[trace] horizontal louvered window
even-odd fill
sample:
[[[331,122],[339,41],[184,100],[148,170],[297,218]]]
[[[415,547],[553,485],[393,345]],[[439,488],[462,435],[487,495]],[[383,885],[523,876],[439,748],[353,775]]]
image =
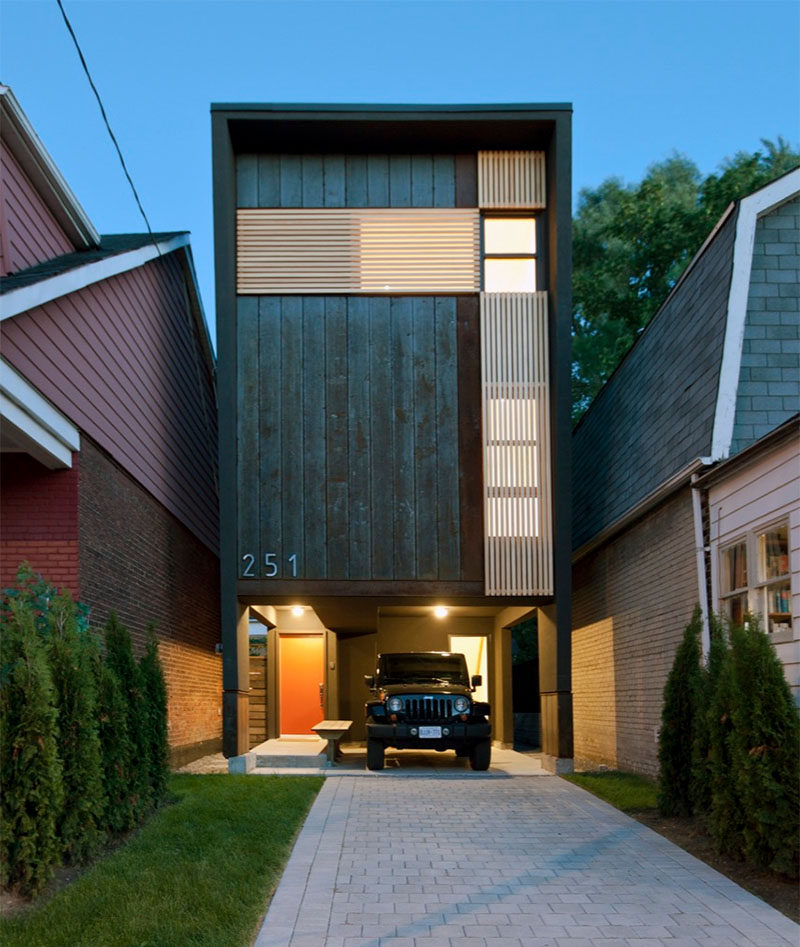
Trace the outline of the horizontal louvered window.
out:
[[[551,514],[548,364],[547,357],[547,293],[481,293],[481,325],[483,446],[486,595],[552,595],[552,533]]]
[[[546,207],[545,166],[544,153],[535,151],[479,151],[478,156],[478,206],[483,209],[498,208],[542,208]]]
[[[240,295],[338,293],[401,294],[405,293],[448,294],[479,290],[479,220],[477,209],[446,208],[360,209],[260,209],[237,210],[237,291]]]

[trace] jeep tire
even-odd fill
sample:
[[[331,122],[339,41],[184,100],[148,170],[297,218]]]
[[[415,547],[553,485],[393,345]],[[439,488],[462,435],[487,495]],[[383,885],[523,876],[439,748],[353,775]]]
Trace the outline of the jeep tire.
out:
[[[483,771],[488,770],[491,758],[491,744],[489,738],[475,742],[470,748],[469,757],[471,768],[476,771]]]
[[[382,770],[384,767],[384,762],[385,748],[383,743],[378,740],[367,738],[367,768],[372,771]]]

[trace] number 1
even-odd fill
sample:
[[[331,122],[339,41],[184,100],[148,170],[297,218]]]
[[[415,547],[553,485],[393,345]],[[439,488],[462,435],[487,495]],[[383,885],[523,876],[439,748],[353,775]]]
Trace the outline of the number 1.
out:
[[[291,565],[292,571],[292,576],[295,577],[297,576],[297,554],[293,554],[288,557],[288,561]]]

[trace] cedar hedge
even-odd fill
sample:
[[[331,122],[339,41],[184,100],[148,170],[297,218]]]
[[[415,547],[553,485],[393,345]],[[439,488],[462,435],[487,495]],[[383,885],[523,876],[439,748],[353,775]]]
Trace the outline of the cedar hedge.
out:
[[[80,864],[92,859],[107,838],[120,835],[137,825],[164,798],[168,771],[167,716],[166,690],[154,630],[150,627],[146,652],[137,664],[128,632],[112,612],[105,630],[105,651],[98,636],[89,629],[88,609],[63,591],[60,595],[25,563],[19,568],[16,587],[4,590],[0,602],[0,770],[4,776],[0,805],[0,885],[34,897],[46,885],[58,863]]]
[[[800,719],[774,647],[755,616],[747,615],[743,625],[712,623],[712,636],[708,664],[701,668],[699,642],[700,618],[697,610],[687,629],[666,684],[659,741],[660,783],[659,805],[663,815],[696,815],[722,852],[795,879],[800,875],[800,774],[796,763],[800,756]]]

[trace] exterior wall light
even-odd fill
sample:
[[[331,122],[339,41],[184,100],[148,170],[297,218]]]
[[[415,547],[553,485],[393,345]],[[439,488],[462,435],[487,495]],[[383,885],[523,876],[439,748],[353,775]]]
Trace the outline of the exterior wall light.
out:
[[[433,614],[440,619],[446,618],[448,615],[448,609],[444,606],[435,606]]]

